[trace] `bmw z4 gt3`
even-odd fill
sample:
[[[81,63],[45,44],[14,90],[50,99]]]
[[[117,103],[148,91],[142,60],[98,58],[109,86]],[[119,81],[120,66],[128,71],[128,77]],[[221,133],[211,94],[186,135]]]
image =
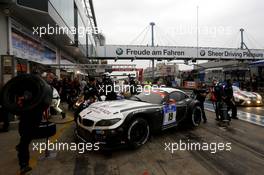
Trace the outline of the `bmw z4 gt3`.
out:
[[[92,104],[81,112],[79,114],[77,121],[77,126],[76,133],[77,137],[86,142],[98,142],[103,145],[112,146],[123,144],[127,144],[132,147],[136,148],[146,143],[151,133],[159,132],[168,128],[175,127],[183,122],[187,122],[194,127],[199,126],[202,116],[202,111],[197,100],[191,98],[183,92],[183,91],[171,88],[159,88],[149,92],[143,92],[137,95],[133,96],[128,100],[122,100],[98,102]]]

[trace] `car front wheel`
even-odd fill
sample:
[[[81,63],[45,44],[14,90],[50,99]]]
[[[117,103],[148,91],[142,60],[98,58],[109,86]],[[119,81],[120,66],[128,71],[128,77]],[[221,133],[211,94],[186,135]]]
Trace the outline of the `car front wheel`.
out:
[[[201,107],[197,105],[197,106],[194,107],[192,111],[191,118],[191,123],[192,127],[198,127],[200,124],[202,119],[202,115],[203,115]]]
[[[129,124],[127,132],[127,137],[128,143],[131,148],[137,148],[146,143],[148,139],[150,134],[150,130],[148,122],[144,119],[142,118],[138,118],[134,120]]]

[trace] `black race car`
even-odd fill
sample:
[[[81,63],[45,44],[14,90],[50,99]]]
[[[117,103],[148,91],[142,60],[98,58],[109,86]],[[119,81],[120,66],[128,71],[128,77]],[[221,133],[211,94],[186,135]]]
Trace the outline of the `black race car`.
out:
[[[151,133],[159,132],[168,128],[175,127],[183,122],[188,122],[191,126],[196,127],[200,124],[202,116],[202,111],[197,100],[192,99],[181,90],[170,88],[160,88],[150,91],[141,93],[132,97],[128,100],[105,101],[93,103],[87,108],[80,112],[77,121],[76,135],[82,140],[88,142],[98,142],[99,144],[111,146],[122,144],[128,144],[133,147],[136,148],[146,143]]]

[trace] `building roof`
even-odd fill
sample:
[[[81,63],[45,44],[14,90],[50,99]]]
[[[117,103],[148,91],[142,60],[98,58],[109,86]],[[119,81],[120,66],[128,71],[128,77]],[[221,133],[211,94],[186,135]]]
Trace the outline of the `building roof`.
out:
[[[250,63],[250,66],[254,67],[254,66],[258,67],[259,66],[264,66],[264,60],[261,60],[257,61]]]

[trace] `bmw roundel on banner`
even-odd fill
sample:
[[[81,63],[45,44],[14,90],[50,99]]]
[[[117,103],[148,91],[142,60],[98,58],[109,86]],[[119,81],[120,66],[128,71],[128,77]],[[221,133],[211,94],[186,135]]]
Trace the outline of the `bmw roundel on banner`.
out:
[[[123,53],[123,49],[121,48],[117,48],[116,51],[117,56],[118,55],[122,55]]]

